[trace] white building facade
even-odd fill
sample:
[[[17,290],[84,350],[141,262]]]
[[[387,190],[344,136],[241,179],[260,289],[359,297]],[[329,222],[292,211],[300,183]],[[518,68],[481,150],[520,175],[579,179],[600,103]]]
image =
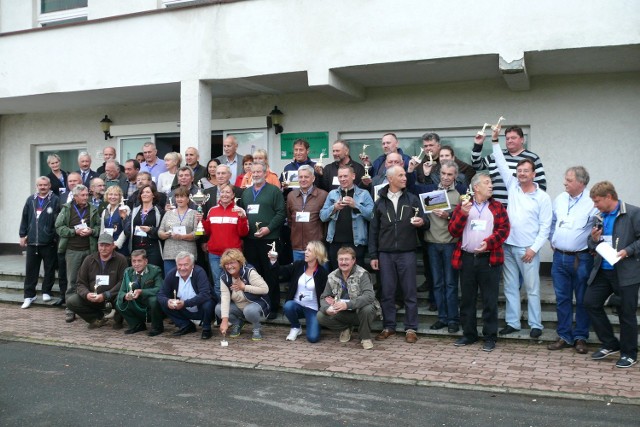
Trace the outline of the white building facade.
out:
[[[70,0],[60,11],[47,0],[0,0],[0,235],[0,245],[5,249],[17,248],[19,222],[23,201],[34,189],[35,177],[49,172],[42,160],[50,151],[75,155],[83,149],[93,155],[93,170],[102,163],[101,152],[106,145],[116,146],[120,161],[133,157],[145,141],[154,141],[163,151],[198,146],[203,164],[219,151],[225,134],[238,134],[241,155],[256,147],[267,147],[272,169],[279,172],[290,159],[266,117],[276,104],[284,113],[284,133],[326,132],[326,153],[335,138],[351,140],[354,159],[363,142],[378,141],[384,132],[394,132],[401,138],[405,151],[418,152],[422,133],[435,131],[456,148],[457,156],[469,163],[473,137],[483,124],[506,116],[506,125],[520,125],[526,131],[527,147],[543,159],[551,198],[563,191],[563,174],[568,166],[584,165],[594,181],[612,180],[623,200],[640,205],[638,145],[640,130],[640,6],[631,1],[531,1],[311,0],[178,1],[172,0]],[[106,141],[98,123],[106,113],[113,121],[110,139]]]

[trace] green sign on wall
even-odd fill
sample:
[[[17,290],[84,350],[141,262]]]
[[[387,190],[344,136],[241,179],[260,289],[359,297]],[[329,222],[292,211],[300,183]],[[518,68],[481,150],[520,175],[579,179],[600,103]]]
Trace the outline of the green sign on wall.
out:
[[[310,148],[309,157],[314,160],[316,160],[320,157],[320,153],[323,152],[323,159],[327,159],[330,153],[329,148],[329,136],[328,132],[305,132],[301,133],[285,133],[281,134],[281,159],[291,161],[293,157],[293,142],[298,139],[303,139],[309,142]]]

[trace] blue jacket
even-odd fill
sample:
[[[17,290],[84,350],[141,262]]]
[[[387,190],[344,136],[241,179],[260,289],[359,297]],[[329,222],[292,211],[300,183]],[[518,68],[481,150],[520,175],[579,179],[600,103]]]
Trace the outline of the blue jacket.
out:
[[[51,191],[45,200],[44,200],[41,213],[38,218],[37,211],[39,204],[37,198],[37,194],[31,195],[27,199],[23,209],[19,233],[20,237],[27,237],[27,245],[48,245],[52,244],[57,240],[57,236],[55,228],[55,221],[60,209],[59,198]]]
[[[368,226],[367,222],[371,220],[373,212],[374,203],[368,191],[358,187],[354,187],[354,198],[356,206],[352,211],[353,237],[355,246],[367,245],[368,241]],[[334,212],[334,204],[341,198],[340,187],[329,192],[324,205],[320,212],[320,219],[324,222],[329,222],[327,236],[327,240],[330,244],[334,239],[336,221],[341,211]]]
[[[372,166],[372,170],[370,173],[372,177],[374,177],[379,174],[380,168],[384,168],[384,166],[386,159],[386,155],[382,154],[373,162]],[[402,156],[404,163],[404,167],[405,171],[408,169],[410,158],[409,156],[403,153],[402,149],[398,148],[398,153]]]
[[[212,298],[211,286],[206,273],[200,266],[194,265],[191,277],[191,284],[196,296],[190,299],[184,301],[185,307],[195,307],[201,305]],[[179,277],[175,276],[178,269],[174,268],[167,273],[162,286],[157,295],[157,301],[164,307],[168,307],[168,299],[173,299],[174,289],[177,293],[179,285]]]

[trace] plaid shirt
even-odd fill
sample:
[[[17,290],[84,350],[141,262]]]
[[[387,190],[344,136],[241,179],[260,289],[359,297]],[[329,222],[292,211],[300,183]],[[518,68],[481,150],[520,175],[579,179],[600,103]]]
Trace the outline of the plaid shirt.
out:
[[[494,218],[493,233],[485,240],[487,243],[487,248],[490,252],[489,261],[490,265],[494,266],[504,264],[504,259],[503,244],[509,235],[510,225],[506,210],[501,203],[490,197],[488,207]],[[457,244],[452,257],[452,266],[458,270],[462,268],[462,248],[462,235],[469,216],[461,211],[461,204],[458,204],[452,214],[448,229],[452,236],[460,238]]]

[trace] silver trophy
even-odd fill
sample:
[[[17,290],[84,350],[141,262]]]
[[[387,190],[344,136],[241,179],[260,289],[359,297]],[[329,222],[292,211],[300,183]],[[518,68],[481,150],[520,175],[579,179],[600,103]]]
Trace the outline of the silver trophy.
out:
[[[194,196],[193,194],[189,196],[190,200],[197,205],[197,212],[202,215],[203,212],[202,207],[210,198],[210,194],[206,194],[206,195],[202,193],[201,182],[198,182],[198,191]],[[198,236],[204,235],[204,230],[201,219],[196,226],[195,235]]]

